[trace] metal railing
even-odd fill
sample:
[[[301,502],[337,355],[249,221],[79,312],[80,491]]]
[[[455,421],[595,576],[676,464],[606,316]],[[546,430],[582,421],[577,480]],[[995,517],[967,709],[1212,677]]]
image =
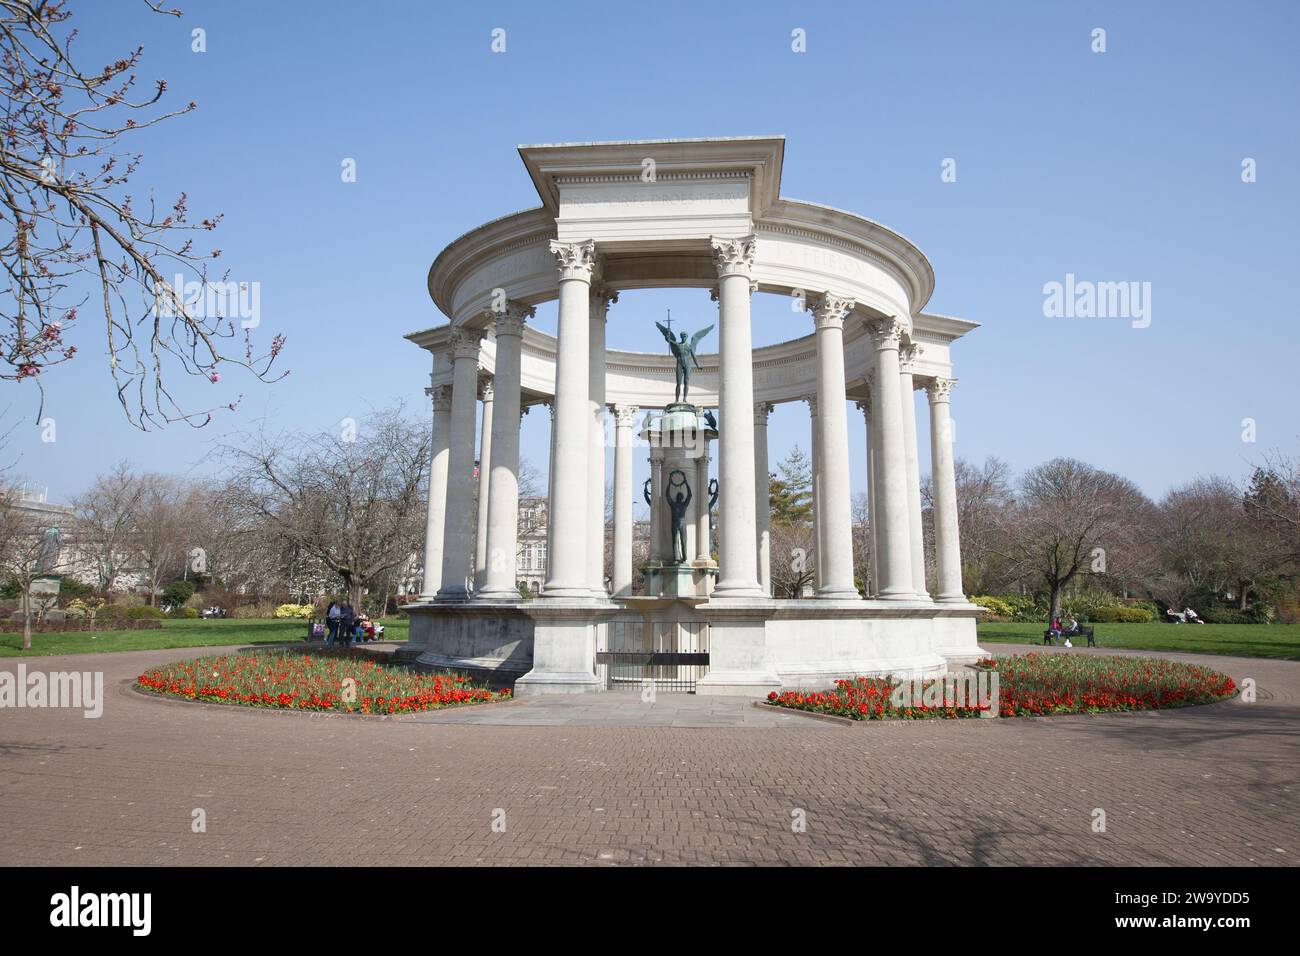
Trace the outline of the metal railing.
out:
[[[709,632],[707,622],[616,620],[600,626],[596,657],[597,671],[611,690],[641,691],[649,685],[662,692],[695,692],[697,682],[709,669]]]

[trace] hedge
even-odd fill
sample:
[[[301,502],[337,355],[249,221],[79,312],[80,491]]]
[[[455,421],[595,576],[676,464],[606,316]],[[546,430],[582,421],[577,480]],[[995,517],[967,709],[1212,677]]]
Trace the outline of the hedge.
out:
[[[1088,620],[1093,623],[1149,623],[1155,620],[1155,615],[1149,608],[1130,606],[1116,606],[1094,608],[1088,616]]]

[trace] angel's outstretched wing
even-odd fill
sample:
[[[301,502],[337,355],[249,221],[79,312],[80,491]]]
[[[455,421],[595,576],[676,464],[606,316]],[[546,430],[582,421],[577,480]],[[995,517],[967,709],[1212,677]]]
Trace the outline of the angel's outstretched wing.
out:
[[[670,346],[676,344],[671,331],[661,323],[656,322],[654,323]]]
[[[700,342],[715,326],[711,325],[696,333],[691,340],[691,347],[693,351],[696,348]]]

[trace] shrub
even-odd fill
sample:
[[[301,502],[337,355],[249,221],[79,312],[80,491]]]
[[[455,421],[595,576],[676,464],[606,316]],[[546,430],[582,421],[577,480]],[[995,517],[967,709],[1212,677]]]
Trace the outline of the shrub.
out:
[[[192,596],[194,592],[194,584],[188,580],[176,580],[167,585],[162,592],[162,603],[174,607],[179,607],[185,604]]]
[[[182,607],[173,607],[167,616],[174,619],[198,619],[200,615],[199,609],[192,607],[184,606]]]
[[[1012,620],[1018,622],[1038,623],[1044,620],[1047,615],[1046,597],[1015,594],[1009,594],[1002,597],[1013,609]]]
[[[126,609],[124,617],[128,620],[157,620],[163,618],[163,613],[156,607],[145,605],[138,606]]]
[[[1236,608],[1218,607],[1210,607],[1200,614],[1201,618],[1207,623],[1214,624],[1264,624],[1269,623],[1272,609],[1266,605],[1257,605],[1245,611]]]
[[[1082,620],[1103,620],[1096,615],[1104,611],[1124,606],[1120,598],[1111,592],[1093,587],[1080,586],[1063,595],[1062,600],[1062,614],[1072,614]]]
[[[109,623],[126,619],[128,608],[119,604],[107,604],[98,610],[96,617],[98,621]]]
[[[1149,623],[1155,620],[1155,615],[1149,608],[1138,606],[1112,606],[1096,608],[1086,615],[1085,619],[1092,623]]]
[[[95,590],[92,586],[88,585],[73,577],[65,576],[61,577],[59,594],[60,600],[70,602],[79,599],[83,600],[93,597]]]
[[[988,615],[983,620],[1009,620],[1015,617],[1015,607],[1011,606],[1011,602],[999,597],[994,597],[990,594],[978,594],[971,598],[971,603],[988,610]]]
[[[269,601],[260,601],[255,603],[238,606],[227,606],[229,617],[239,619],[265,619],[274,617],[278,603]]]
[[[286,603],[276,607],[273,613],[273,617],[278,619],[289,618],[296,618],[307,619],[311,617],[315,610],[314,605],[308,604],[298,604]]]

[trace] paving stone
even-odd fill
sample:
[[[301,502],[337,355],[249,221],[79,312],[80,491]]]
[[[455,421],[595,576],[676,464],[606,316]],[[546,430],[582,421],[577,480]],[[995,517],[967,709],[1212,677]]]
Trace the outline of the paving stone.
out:
[[[1298,854],[1295,768],[1300,761],[1300,662],[1178,655],[1258,682],[1260,701],[1161,712],[1023,720],[875,723],[848,728],[754,708],[747,702],[664,694],[648,709],[633,695],[509,704],[388,721],[319,717],[157,700],[130,691],[133,676],[163,661],[212,653],[206,648],[23,659],[29,670],[104,670],[107,698],[103,717],[87,721],[78,710],[0,710],[0,797],[10,809],[0,826],[0,864],[404,865],[595,865],[708,864],[937,865],[1158,864],[1291,865]],[[190,832],[194,808],[207,811],[207,833]],[[1106,833],[1091,832],[1094,808],[1107,811]]]

